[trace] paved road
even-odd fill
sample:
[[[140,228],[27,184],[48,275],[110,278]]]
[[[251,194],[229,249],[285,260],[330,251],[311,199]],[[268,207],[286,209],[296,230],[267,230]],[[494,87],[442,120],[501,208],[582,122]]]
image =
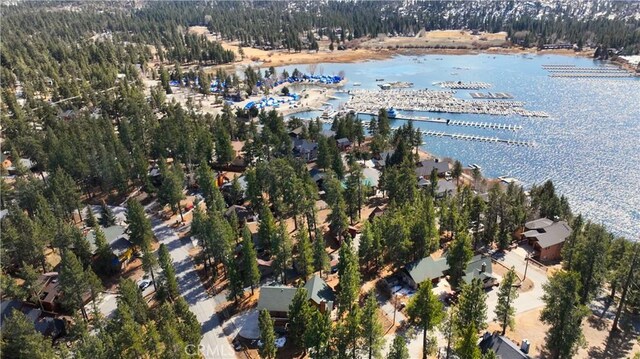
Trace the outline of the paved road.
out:
[[[165,224],[159,218],[151,218],[153,230],[160,243],[166,244],[176,270],[180,293],[188,303],[191,311],[195,314],[201,326],[203,336],[199,348],[195,345],[190,345],[184,350],[191,355],[197,355],[198,351],[207,359],[226,358],[236,358],[235,353],[224,332],[220,321],[215,311],[222,298],[209,296],[202,284],[194,268],[194,262],[188,252],[192,245],[189,240],[180,240],[173,228]]]

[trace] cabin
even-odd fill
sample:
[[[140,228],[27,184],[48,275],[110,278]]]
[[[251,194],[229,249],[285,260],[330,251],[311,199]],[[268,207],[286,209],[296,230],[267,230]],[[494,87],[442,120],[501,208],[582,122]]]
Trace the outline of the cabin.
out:
[[[417,177],[430,178],[431,174],[434,169],[436,170],[439,177],[445,177],[450,170],[451,172],[452,166],[449,162],[436,159],[432,159],[419,162],[415,170]]]
[[[45,313],[40,309],[16,300],[2,300],[0,303],[0,322],[4,325],[5,321],[13,316],[16,311],[22,312],[31,323],[33,323],[35,330],[44,336],[52,339],[56,339],[66,334],[66,322],[63,320]]]
[[[383,215],[384,215],[385,210],[379,207],[375,207],[373,211],[370,214],[368,218],[369,221],[372,222],[377,218],[382,216]]]
[[[243,223],[249,223],[257,221],[256,215],[250,210],[244,206],[236,205],[231,205],[225,212],[225,217],[228,218],[234,213],[235,213],[238,220],[238,224],[242,227]]]
[[[351,148],[352,143],[351,142],[348,138],[341,138],[336,140],[336,144],[338,148],[342,151],[349,150],[347,149]]]
[[[486,332],[483,336],[479,344],[482,353],[485,354],[490,351],[494,351],[498,358],[507,359],[527,359],[531,358],[527,354],[529,347],[528,341],[523,341],[522,345],[520,348],[508,338],[500,335],[496,332],[492,333]]]
[[[116,269],[123,269],[126,263],[133,257],[134,251],[134,246],[130,241],[125,227],[117,225],[113,225],[113,226],[102,228],[106,240],[114,256],[113,261],[113,267]],[[87,233],[86,238],[89,243],[91,251],[94,256],[97,254],[97,246],[95,242],[95,231],[92,230]]]
[[[417,289],[420,283],[428,280],[435,284],[439,282],[441,278],[445,277],[449,270],[449,266],[444,257],[437,259],[429,256],[405,266],[399,274],[402,279],[410,288]],[[463,281],[468,284],[472,282],[476,278],[481,280],[484,288],[489,288],[498,284],[497,278],[492,274],[492,266],[491,257],[488,256],[476,255],[468,262]]]
[[[431,255],[427,257],[406,265],[400,273],[400,275],[404,282],[412,288],[416,289],[421,282],[430,281],[434,284],[438,283],[440,279],[444,277],[446,272],[449,268],[445,258],[434,259]]]
[[[365,167],[364,169],[363,167],[362,173],[364,178],[363,183],[368,186],[372,188],[374,191],[378,189],[379,185],[380,175],[381,175],[380,171],[374,168]]]
[[[318,143],[314,142],[304,139],[295,139],[293,143],[293,152],[294,156],[302,159],[307,162],[312,162],[316,160],[318,155]]]
[[[455,181],[443,179],[439,179],[435,192],[436,198],[441,198],[453,195],[457,191],[457,187]],[[418,186],[421,188],[428,188],[432,185],[428,177],[418,177]]]
[[[289,307],[292,302],[298,288],[280,285],[274,286],[262,286],[260,289],[260,295],[257,306],[258,311],[265,309],[269,312],[276,326],[284,327],[288,321]],[[324,313],[329,313],[334,309],[335,293],[319,275],[316,274],[308,280],[304,287],[307,291],[307,295],[310,303]]]
[[[291,138],[294,139],[300,139],[304,131],[304,127],[302,126],[300,126],[292,130],[288,133]]]
[[[529,244],[535,249],[534,259],[542,261],[557,261],[561,259],[561,251],[565,241],[571,235],[572,230],[566,221],[555,221],[545,218],[541,218],[525,223],[525,230],[522,234],[522,239],[527,240]]]
[[[18,165],[14,164],[14,159],[10,156],[5,154],[1,154],[1,162],[2,168],[8,175],[13,176],[18,174],[18,167],[22,167],[25,171],[31,171],[36,167],[36,163],[29,158],[18,158]]]

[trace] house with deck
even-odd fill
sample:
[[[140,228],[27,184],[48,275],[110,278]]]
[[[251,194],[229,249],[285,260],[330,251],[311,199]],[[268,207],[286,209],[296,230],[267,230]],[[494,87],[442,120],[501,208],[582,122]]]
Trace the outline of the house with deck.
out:
[[[566,221],[555,221],[545,218],[541,218],[526,223],[522,237],[528,241],[529,245],[533,246],[535,251],[534,258],[543,261],[556,261],[561,259],[561,251],[565,241],[571,235],[572,230]]]

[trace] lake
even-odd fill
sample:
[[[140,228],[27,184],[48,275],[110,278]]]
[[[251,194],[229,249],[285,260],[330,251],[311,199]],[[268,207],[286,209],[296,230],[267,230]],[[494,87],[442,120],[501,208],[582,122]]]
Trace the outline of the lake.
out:
[[[593,221],[604,224],[617,235],[637,239],[640,232],[640,78],[613,79],[599,78],[552,78],[542,65],[563,64],[581,67],[610,66],[602,62],[584,58],[554,55],[482,55],[441,55],[397,56],[389,59],[355,63],[326,63],[317,65],[315,73],[335,74],[343,70],[349,82],[343,89],[377,89],[381,78],[384,82],[405,81],[414,83],[414,89],[441,89],[433,82],[448,81],[479,81],[492,83],[489,90],[457,91],[456,97],[470,100],[470,92],[506,92],[512,94],[514,101],[525,101],[525,109],[545,111],[550,118],[528,118],[517,116],[502,116],[416,112],[398,113],[442,118],[521,125],[522,129],[516,132],[503,130],[451,126],[433,123],[413,123],[420,129],[536,142],[535,148],[485,142],[467,141],[443,137],[425,137],[424,149],[437,156],[459,159],[464,165],[474,163],[481,166],[485,177],[511,176],[517,178],[527,187],[552,179],[559,193],[568,197],[575,213],[580,212]],[[310,71],[308,65],[281,67],[291,73],[295,67],[306,73]],[[319,116],[318,111],[296,115],[305,118]],[[331,100],[336,106],[345,101],[347,94],[339,94],[342,100]],[[392,126],[400,126],[404,121],[393,121]],[[364,121],[369,122],[369,116],[361,116]],[[354,88],[353,83],[362,84]]]

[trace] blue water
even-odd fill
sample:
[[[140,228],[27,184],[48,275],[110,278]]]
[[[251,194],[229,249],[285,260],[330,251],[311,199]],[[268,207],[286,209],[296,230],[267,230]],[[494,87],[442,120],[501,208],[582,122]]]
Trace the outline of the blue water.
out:
[[[335,74],[343,70],[349,82],[344,88],[378,89],[376,79],[383,78],[384,82],[399,81],[414,82],[414,88],[438,88],[431,84],[438,81],[484,81],[493,85],[490,89],[473,92],[507,92],[513,95],[515,101],[525,101],[525,109],[546,111],[551,117],[547,118],[436,113],[410,113],[414,115],[522,125],[523,129],[517,132],[422,123],[413,124],[421,129],[533,141],[538,145],[533,148],[483,142],[465,141],[448,138],[425,137],[425,150],[438,156],[456,158],[466,165],[476,163],[482,166],[485,177],[514,176],[528,186],[552,179],[559,192],[569,198],[574,212],[581,212],[589,219],[604,224],[616,234],[635,239],[640,235],[640,78],[620,79],[551,78],[541,66],[545,64],[567,64],[581,67],[608,66],[603,63],[589,59],[552,55],[531,56],[513,55],[426,55],[422,56],[399,56],[386,60],[357,63],[327,63],[318,65],[315,73]],[[469,91],[457,91],[456,97],[470,99]],[[317,111],[296,116],[309,118],[319,116]],[[308,72],[306,65],[299,65],[299,71]],[[290,74],[296,66],[286,66]],[[391,126],[400,126],[403,121],[396,121]],[[353,87],[353,82],[360,82],[361,86]]]

